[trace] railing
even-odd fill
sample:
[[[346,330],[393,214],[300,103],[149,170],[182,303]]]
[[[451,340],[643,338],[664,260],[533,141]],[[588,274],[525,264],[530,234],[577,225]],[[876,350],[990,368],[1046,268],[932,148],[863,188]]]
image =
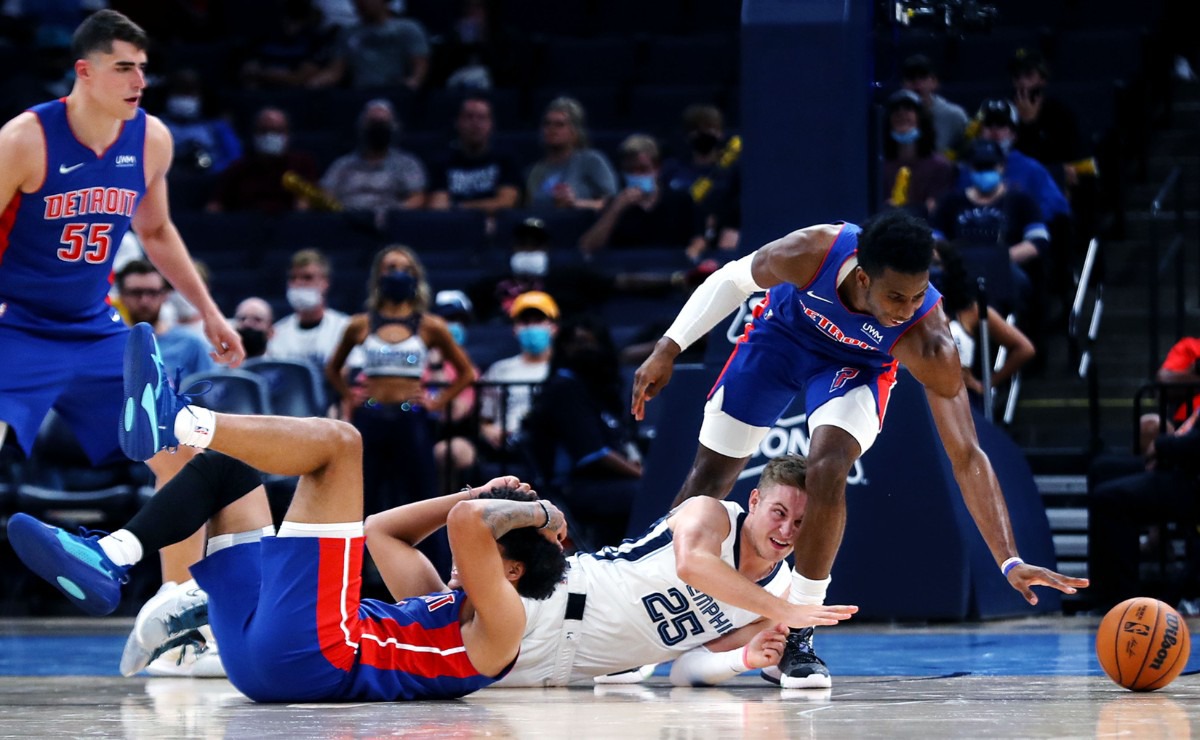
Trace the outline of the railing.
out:
[[[1161,282],[1165,273],[1171,272],[1175,290],[1174,305],[1174,338],[1185,336],[1185,290],[1187,282],[1185,274],[1185,248],[1187,244],[1184,213],[1184,171],[1182,165],[1176,165],[1168,175],[1151,204],[1150,213],[1150,269],[1147,274],[1147,290],[1149,311],[1147,369],[1149,377],[1153,377],[1161,361],[1160,344],[1160,330],[1162,321]],[[1167,221],[1163,216],[1173,214],[1165,233],[1161,224]],[[1200,287],[1200,273],[1195,280]]]
[[[1087,383],[1089,418],[1089,447],[1092,452],[1098,452],[1102,447],[1098,374],[1093,352],[1098,338],[1103,312],[1103,282],[1094,276],[1098,274],[1097,265],[1101,257],[1099,239],[1093,238],[1089,243],[1080,274],[1077,290],[1068,319],[1068,334],[1074,355],[1079,357],[1078,376]],[[1085,309],[1089,308],[1086,301],[1090,293],[1093,298],[1085,320]]]

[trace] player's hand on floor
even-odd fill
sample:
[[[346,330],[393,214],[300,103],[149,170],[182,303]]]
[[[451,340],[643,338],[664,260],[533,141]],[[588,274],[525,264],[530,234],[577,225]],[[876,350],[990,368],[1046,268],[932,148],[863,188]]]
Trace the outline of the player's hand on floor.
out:
[[[1074,594],[1078,588],[1085,588],[1090,584],[1087,578],[1069,577],[1042,567],[1026,563],[1023,563],[1012,568],[1007,577],[1011,585],[1022,594],[1031,605],[1036,605],[1038,601],[1036,594],[1032,591],[1032,586],[1047,586],[1068,594]]]
[[[858,606],[852,605],[811,605],[789,604],[789,618],[785,621],[790,627],[797,628],[813,626],[829,626],[849,618],[859,610]]]

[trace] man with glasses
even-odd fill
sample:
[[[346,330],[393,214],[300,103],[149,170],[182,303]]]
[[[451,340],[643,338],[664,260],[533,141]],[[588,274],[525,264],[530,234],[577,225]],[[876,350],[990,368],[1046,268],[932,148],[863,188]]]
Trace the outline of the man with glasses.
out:
[[[127,263],[116,275],[118,297],[129,325],[145,322],[153,326],[163,357],[164,363],[172,377],[178,369],[183,377],[214,368],[206,341],[193,332],[167,325],[161,319],[161,312],[172,290],[166,280],[150,262],[138,258]]]

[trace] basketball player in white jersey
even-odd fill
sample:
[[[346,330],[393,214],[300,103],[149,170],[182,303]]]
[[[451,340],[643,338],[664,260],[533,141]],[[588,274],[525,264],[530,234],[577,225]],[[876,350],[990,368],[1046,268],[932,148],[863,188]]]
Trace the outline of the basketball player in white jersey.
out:
[[[748,513],[735,503],[700,497],[686,501],[638,538],[598,552],[571,556],[565,582],[545,601],[524,600],[528,622],[516,665],[497,686],[554,686],[638,668],[646,664],[675,660],[671,681],[681,685],[713,684],[748,670],[778,663],[788,626],[832,625],[851,616],[858,607],[802,605],[786,601],[792,573],[784,560],[792,551],[793,534],[804,517],[806,460],[801,456],[786,456],[770,461],[750,497]],[[386,583],[403,583],[404,574],[393,570],[399,561],[388,554],[398,541],[390,533],[389,511],[368,518],[366,529],[368,547]]]

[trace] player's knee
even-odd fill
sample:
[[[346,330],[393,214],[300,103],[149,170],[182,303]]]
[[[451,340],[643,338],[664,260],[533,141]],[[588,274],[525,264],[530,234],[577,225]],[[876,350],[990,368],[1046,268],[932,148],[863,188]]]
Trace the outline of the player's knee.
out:
[[[806,477],[806,491],[810,499],[820,499],[826,501],[830,501],[844,498],[846,482],[852,463],[848,464],[839,459],[830,457],[818,459],[809,458]]]

